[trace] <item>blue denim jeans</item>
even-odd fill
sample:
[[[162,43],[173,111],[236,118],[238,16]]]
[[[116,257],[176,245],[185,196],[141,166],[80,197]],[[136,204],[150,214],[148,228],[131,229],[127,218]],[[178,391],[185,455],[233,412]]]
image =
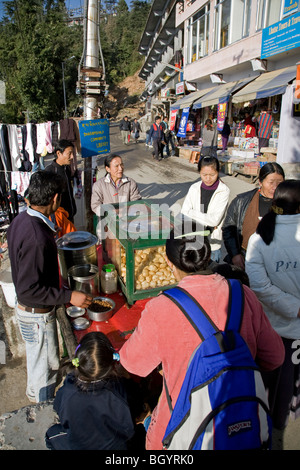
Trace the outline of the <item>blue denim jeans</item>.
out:
[[[21,334],[26,346],[27,376],[27,385],[26,394],[30,400],[38,402],[45,401],[53,397],[55,389],[57,372],[59,367],[59,347],[56,320],[55,308],[47,313],[30,313],[22,310],[16,306],[15,310]]]

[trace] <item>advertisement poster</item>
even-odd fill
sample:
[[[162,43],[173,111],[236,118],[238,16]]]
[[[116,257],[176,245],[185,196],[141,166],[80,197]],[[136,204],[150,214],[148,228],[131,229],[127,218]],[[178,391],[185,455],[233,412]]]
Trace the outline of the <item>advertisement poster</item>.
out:
[[[183,109],[181,118],[179,128],[177,135],[177,137],[185,137],[186,135],[186,130],[189,114],[190,107],[187,107]]]
[[[173,131],[175,130],[176,118],[177,114],[177,110],[173,110],[171,111],[170,122],[170,130]]]
[[[217,127],[218,131],[222,131],[224,126],[227,110],[227,103],[220,103],[218,104],[217,121]]]
[[[80,136],[82,157],[85,158],[99,155],[103,153],[110,153],[110,145],[109,122],[107,119],[99,119],[97,120],[89,120],[79,121],[79,130]]]

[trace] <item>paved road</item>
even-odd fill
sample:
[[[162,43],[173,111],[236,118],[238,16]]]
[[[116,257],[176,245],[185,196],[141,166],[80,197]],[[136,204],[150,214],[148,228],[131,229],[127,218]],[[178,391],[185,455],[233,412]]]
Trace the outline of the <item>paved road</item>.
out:
[[[160,204],[164,203],[174,207],[175,204],[181,204],[191,184],[198,179],[197,166],[174,156],[160,162],[154,161],[151,156],[151,150],[145,147],[144,142],[136,144],[132,143],[128,146],[122,145],[118,127],[112,124],[111,129],[111,152],[121,155],[125,164],[125,173],[137,181],[143,198],[152,200]],[[53,422],[55,418],[51,402],[42,405],[22,406],[14,412],[10,409],[0,417],[0,449],[40,450],[45,449],[44,440],[44,432]],[[274,449],[295,450],[300,450],[300,420],[290,423],[283,436],[276,436]],[[231,191],[231,199],[237,194],[248,190],[254,187],[244,178],[238,178],[222,175],[222,179],[229,187]],[[9,375],[14,373],[14,369],[8,366],[1,369],[1,393],[18,393],[7,386]],[[80,229],[84,229],[84,198],[77,200],[78,208],[78,214],[75,219],[76,226]],[[94,164],[98,166],[101,177],[105,173],[103,166],[104,157],[94,158]],[[19,384],[18,390],[25,390],[25,375],[23,374],[23,380]],[[25,367],[25,359],[24,356],[21,360],[21,367]]]

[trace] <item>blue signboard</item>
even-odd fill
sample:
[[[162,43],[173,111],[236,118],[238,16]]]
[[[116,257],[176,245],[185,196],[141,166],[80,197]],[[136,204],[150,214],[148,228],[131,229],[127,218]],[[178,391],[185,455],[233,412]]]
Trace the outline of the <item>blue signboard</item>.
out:
[[[263,29],[262,35],[262,39],[261,58],[264,59],[274,55],[282,53],[295,48],[300,47],[300,13],[295,14],[295,15],[288,17],[281,21],[272,25],[267,28]]]
[[[187,107],[183,109],[181,118],[179,128],[177,135],[179,137],[185,137],[186,135],[186,131],[189,114],[190,109],[191,108]]]
[[[89,120],[79,121],[79,130],[80,136],[82,157],[85,158],[99,155],[105,153],[110,153],[110,145],[109,122],[107,119],[100,119],[98,120]]]
[[[284,0],[283,11],[283,18],[297,12],[299,8],[299,1],[297,0]]]

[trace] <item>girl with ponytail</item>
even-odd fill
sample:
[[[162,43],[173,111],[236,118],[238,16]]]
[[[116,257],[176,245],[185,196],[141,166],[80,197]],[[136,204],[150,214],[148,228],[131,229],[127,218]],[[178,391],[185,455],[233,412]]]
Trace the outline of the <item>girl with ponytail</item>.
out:
[[[54,403],[54,409],[58,414],[60,422],[49,429],[46,434],[46,446],[52,450],[127,450],[133,441],[135,430],[132,408],[128,405],[133,402],[137,411],[141,399],[139,395],[133,397],[129,395],[128,391],[133,389],[129,383],[129,376],[119,363],[119,355],[114,349],[107,336],[100,332],[92,332],[85,335],[76,349],[74,357],[66,361],[63,367],[68,373],[63,385],[57,392]]]

